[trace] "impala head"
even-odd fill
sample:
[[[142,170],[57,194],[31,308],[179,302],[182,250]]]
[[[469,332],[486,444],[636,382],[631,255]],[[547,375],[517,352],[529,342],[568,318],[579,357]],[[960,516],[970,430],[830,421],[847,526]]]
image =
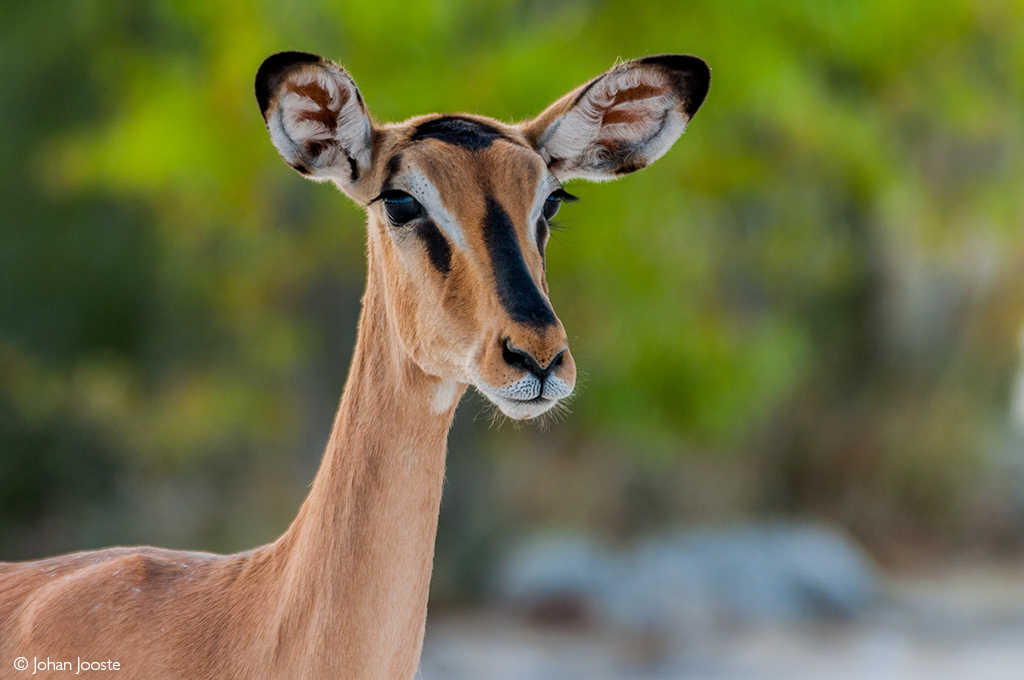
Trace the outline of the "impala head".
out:
[[[273,143],[288,164],[311,180],[332,182],[369,212],[369,274],[383,285],[387,311],[402,349],[428,374],[473,385],[506,414],[516,419],[536,417],[572,392],[577,374],[564,329],[549,301],[544,256],[551,221],[563,201],[574,199],[562,186],[570,179],[611,180],[644,167],[663,155],[679,137],[705,98],[710,80],[709,68],[697,57],[665,54],[623,63],[564,96],[531,121],[513,125],[474,115],[426,115],[398,124],[380,125],[373,121],[353,80],[338,65],[315,55],[287,51],[269,57],[258,70],[255,92]]]

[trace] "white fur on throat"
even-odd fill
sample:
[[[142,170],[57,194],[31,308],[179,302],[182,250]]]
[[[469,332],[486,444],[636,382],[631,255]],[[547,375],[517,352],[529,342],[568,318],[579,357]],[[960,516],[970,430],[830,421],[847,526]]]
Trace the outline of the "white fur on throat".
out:
[[[449,379],[441,379],[434,389],[432,404],[432,408],[434,412],[439,414],[444,413],[454,406],[459,396],[459,386],[456,381]]]

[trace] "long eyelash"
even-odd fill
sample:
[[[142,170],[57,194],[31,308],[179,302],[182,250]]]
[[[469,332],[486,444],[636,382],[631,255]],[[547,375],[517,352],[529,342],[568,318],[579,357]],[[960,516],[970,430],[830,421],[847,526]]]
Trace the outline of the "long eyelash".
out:
[[[562,188],[558,188],[550,195],[558,198],[562,201],[566,203],[571,203],[579,201],[578,197],[569,193]]]
[[[551,220],[547,221],[549,232],[559,232],[564,230],[567,228],[564,222],[557,220]]]
[[[371,205],[380,201],[384,200],[391,194],[399,194],[406,193],[399,190],[393,189],[386,186],[382,190],[377,196],[369,201],[367,205]]]

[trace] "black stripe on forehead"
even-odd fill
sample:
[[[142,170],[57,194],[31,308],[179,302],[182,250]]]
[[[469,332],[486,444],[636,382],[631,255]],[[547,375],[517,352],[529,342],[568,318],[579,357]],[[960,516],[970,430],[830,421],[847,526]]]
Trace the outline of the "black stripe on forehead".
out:
[[[496,140],[513,141],[496,128],[486,123],[456,116],[445,116],[421,123],[415,130],[410,140],[435,139],[473,151],[478,151],[488,148]]]
[[[483,226],[483,236],[493,268],[499,300],[514,321],[540,328],[556,324],[556,318],[551,308],[541,293],[530,274],[523,257],[513,224],[508,214],[492,196],[488,196]]]
[[[381,186],[386,187],[390,186],[391,181],[398,172],[401,166],[402,155],[401,153],[397,153],[388,159],[385,169],[384,179]]]

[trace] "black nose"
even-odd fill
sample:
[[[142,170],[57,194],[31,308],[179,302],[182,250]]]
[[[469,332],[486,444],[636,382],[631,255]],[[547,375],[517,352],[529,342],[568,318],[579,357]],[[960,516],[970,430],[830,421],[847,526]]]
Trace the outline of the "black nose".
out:
[[[545,367],[541,367],[535,358],[528,353],[513,347],[509,343],[506,338],[503,342],[503,357],[507,364],[511,366],[524,369],[543,379],[559,366],[561,365],[565,351],[564,349],[555,356]]]

